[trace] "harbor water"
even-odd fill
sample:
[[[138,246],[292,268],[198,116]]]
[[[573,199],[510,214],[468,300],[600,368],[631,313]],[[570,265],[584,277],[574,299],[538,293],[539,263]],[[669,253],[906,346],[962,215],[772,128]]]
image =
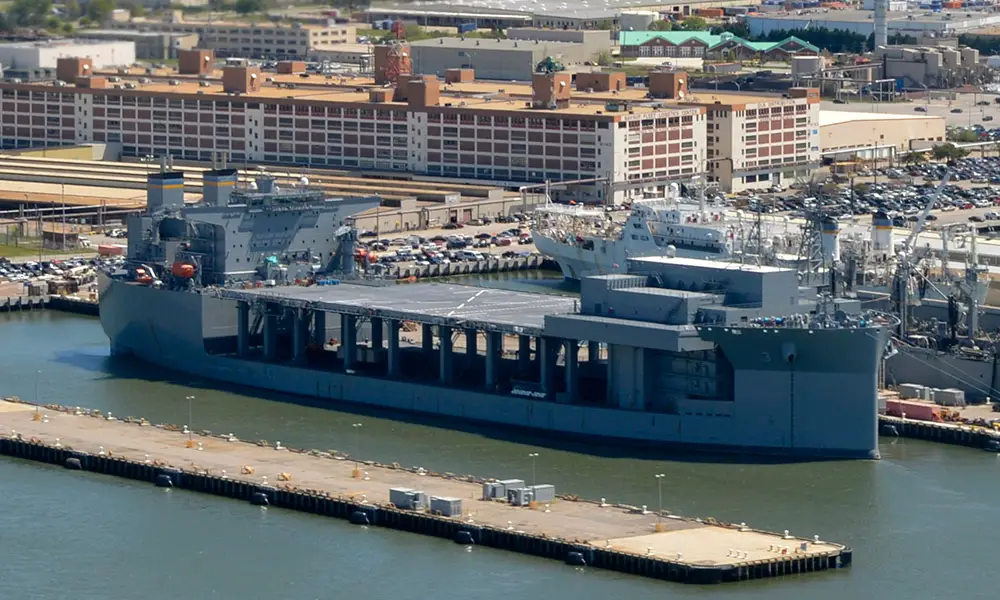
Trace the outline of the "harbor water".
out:
[[[298,400],[241,389],[216,389],[216,385],[109,355],[107,341],[96,318],[38,311],[0,315],[0,394],[96,408],[122,416],[143,416],[154,422],[191,423],[197,428],[301,447],[339,450],[381,461],[484,476],[532,478],[531,453],[539,453],[534,466],[538,483],[554,483],[560,492],[656,508],[658,499],[656,474],[663,473],[663,507],[678,513],[746,523],[758,528],[832,539],[855,549],[851,569],[707,588],[690,587],[601,571],[571,568],[561,563],[374,528],[355,528],[344,522],[274,509],[264,510],[237,502],[7,459],[0,460],[0,536],[0,580],[5,598],[76,598],[357,598],[430,597],[447,600],[511,595],[558,598],[703,598],[790,599],[994,597],[989,575],[994,547],[992,528],[1000,519],[1000,461],[995,453],[911,440],[883,440],[881,462],[741,463],[731,457],[643,456],[609,447],[560,445],[486,428],[444,429],[440,423],[378,412],[346,412],[321,409]]]

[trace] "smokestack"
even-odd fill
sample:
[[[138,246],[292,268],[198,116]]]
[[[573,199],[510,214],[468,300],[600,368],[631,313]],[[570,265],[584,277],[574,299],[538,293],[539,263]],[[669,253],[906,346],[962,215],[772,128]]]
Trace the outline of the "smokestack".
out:
[[[149,174],[147,178],[147,214],[151,215],[163,211],[179,209],[184,206],[184,174],[180,172],[163,171],[163,172]]]
[[[887,21],[888,3],[889,0],[874,0],[874,44],[875,48],[888,45]]]
[[[237,171],[234,169],[222,169],[218,170],[207,171],[203,175],[203,203],[213,206],[227,206],[235,186],[237,179]]]

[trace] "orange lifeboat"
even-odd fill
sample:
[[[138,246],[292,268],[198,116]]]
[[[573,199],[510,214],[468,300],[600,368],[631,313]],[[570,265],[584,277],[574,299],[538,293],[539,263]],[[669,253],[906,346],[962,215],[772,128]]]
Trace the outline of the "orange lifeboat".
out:
[[[173,276],[184,279],[189,279],[194,277],[195,273],[195,266],[188,263],[176,262],[172,265],[171,272]]]

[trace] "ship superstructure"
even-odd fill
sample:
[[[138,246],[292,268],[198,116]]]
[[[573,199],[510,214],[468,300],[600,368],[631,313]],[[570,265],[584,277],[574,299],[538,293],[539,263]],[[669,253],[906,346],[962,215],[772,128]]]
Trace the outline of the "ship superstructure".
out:
[[[250,271],[238,267],[245,258],[212,276],[194,239],[206,217],[197,208],[166,212],[155,206],[142,222],[152,231],[180,216],[188,233],[157,242],[144,234],[130,238],[133,276],[112,280],[101,296],[101,321],[115,351],[193,375],[265,389],[321,398],[336,407],[341,401],[439,416],[442,425],[471,421],[622,444],[820,457],[875,457],[878,453],[876,429],[877,375],[893,320],[876,314],[863,314],[856,299],[833,299],[801,285],[794,270],[676,257],[631,258],[629,273],[584,277],[579,298],[441,284],[363,285],[359,282],[312,285],[268,281],[268,261],[292,249],[276,241]],[[250,207],[229,205],[229,216],[214,224],[228,248],[264,240],[229,237],[255,224]],[[309,232],[307,240],[333,238],[348,210],[367,208],[361,203],[342,206],[337,218]],[[201,278],[173,275],[177,262],[204,270]],[[301,230],[265,228],[256,232],[297,240]],[[158,277],[138,277],[139,269]],[[173,252],[162,243],[178,244]]]
[[[789,226],[788,219],[759,218],[749,214],[706,203],[703,193],[696,203],[682,197],[677,184],[671,184],[665,197],[635,199],[625,215],[592,207],[549,203],[536,209],[532,236],[539,251],[557,261],[565,277],[574,280],[590,275],[624,273],[629,259],[653,256],[673,256],[725,261],[778,262],[779,255],[795,254],[797,228]]]

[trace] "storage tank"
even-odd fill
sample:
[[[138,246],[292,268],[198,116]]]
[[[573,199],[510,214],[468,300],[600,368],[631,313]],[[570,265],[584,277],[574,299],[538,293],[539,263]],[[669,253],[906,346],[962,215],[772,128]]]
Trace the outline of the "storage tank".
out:
[[[650,25],[659,19],[659,13],[650,11],[636,11],[634,12],[622,12],[619,16],[619,27],[621,31],[643,31],[648,30]]]
[[[174,262],[171,268],[171,272],[173,276],[183,279],[190,279],[194,277],[195,273],[195,266],[189,263],[179,262]]]
[[[887,253],[892,251],[893,242],[892,237],[892,221],[888,214],[883,211],[877,211],[872,218],[872,237],[873,249],[877,252],[883,252]]]
[[[828,263],[836,262],[840,259],[839,237],[840,229],[839,222],[835,219],[831,217],[825,217],[821,222],[821,249],[824,260]]]

